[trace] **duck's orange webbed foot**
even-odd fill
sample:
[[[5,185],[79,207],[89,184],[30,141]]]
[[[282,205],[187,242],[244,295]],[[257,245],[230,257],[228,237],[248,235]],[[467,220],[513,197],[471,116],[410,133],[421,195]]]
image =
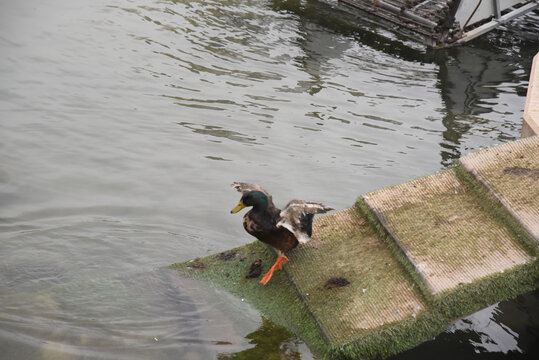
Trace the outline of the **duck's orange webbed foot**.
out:
[[[282,263],[285,262],[283,263],[289,262],[289,260],[286,256],[279,254],[274,264],[270,269],[263,277],[259,283],[265,285],[267,284],[273,275],[273,273],[277,270],[282,270]]]

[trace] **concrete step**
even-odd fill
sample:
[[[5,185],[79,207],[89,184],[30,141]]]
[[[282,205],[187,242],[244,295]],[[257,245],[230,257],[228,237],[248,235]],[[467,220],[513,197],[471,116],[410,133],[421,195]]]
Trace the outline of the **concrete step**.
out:
[[[428,289],[432,295],[456,289],[459,285],[510,269],[516,265],[532,261],[532,256],[528,254],[511,233],[478,204],[476,198],[457,177],[455,170],[451,169],[396,186],[363,195],[363,199],[375,214],[426,284]]]
[[[414,317],[424,309],[425,305],[417,288],[403,268],[393,256],[385,243],[379,238],[366,219],[353,207],[330,215],[316,218],[312,240],[303,246],[299,247],[289,255],[291,260],[286,266],[286,270],[299,293],[314,316],[331,344],[338,344],[383,325],[397,322]],[[342,287],[332,286],[331,278],[340,280]]]
[[[534,240],[539,244],[539,136],[534,136],[469,154],[460,159],[462,166],[475,177],[477,181],[484,185],[517,220]]]

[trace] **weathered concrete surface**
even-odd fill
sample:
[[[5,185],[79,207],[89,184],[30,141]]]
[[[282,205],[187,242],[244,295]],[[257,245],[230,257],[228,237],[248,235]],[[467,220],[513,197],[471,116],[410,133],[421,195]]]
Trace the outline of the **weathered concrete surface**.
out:
[[[437,294],[447,290],[456,289],[460,283],[468,283],[486,276],[504,271],[517,265],[531,261],[532,257],[515,241],[509,231],[491,218],[490,214],[483,209],[456,176],[455,170],[451,169],[403,184],[364,195],[364,200],[374,212],[424,280],[432,294]]]
[[[348,340],[361,332],[378,328],[386,324],[393,323],[414,317],[424,309],[424,303],[409,276],[392,255],[387,246],[354,207],[330,215],[317,218],[314,225],[313,237],[311,241],[290,253],[290,262],[285,267],[291,279],[331,343],[338,344]],[[332,278],[344,278],[350,284],[340,287],[331,287],[327,282]]]
[[[530,76],[526,101],[524,110],[522,131],[520,136],[523,138],[535,135],[539,135],[539,53],[534,57]]]
[[[467,155],[460,159],[462,166],[487,188],[520,223],[533,238],[539,243],[539,135],[487,149]]]

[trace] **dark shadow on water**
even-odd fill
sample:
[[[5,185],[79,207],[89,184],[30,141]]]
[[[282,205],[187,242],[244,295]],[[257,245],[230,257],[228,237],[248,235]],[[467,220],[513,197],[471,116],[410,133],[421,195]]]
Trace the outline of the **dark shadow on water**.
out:
[[[405,38],[396,34],[391,38],[381,35],[377,30],[378,25],[371,16],[365,13],[361,13],[361,18],[357,16],[357,12],[347,6],[333,2],[329,3],[322,0],[314,1],[290,0],[273,0],[271,5],[273,10],[293,13],[299,16],[298,20],[302,29],[308,28],[307,24],[315,24],[333,33],[354,37],[359,43],[380,51],[393,54],[398,57],[409,60],[421,62],[428,62],[432,55],[432,51],[427,51],[423,45],[417,44],[417,48],[404,45]]]
[[[524,98],[526,94],[533,56],[539,51],[539,13],[535,12],[514,21],[499,29],[493,31],[461,47],[436,51],[432,60],[439,66],[438,85],[446,111],[442,123],[446,129],[443,133],[443,139],[441,143],[441,163],[445,166],[449,165],[462,155],[460,146],[463,139],[475,125],[488,125],[489,121],[480,115],[493,112],[492,102],[500,98],[500,86],[508,83],[509,90]],[[514,136],[498,127],[496,139],[501,142],[516,140]],[[516,130],[520,134],[520,123]],[[508,128],[514,124],[507,124]]]
[[[436,57],[436,62],[439,67],[438,86],[445,108],[445,114],[442,121],[445,128],[440,146],[441,163],[446,167],[462,156],[461,149],[462,138],[467,135],[474,126],[489,123],[481,114],[493,112],[492,105],[483,100],[499,98],[499,91],[498,85],[504,83],[514,83],[518,81],[514,74],[522,68],[522,64],[513,62],[506,56],[495,54],[490,50],[470,46],[465,48],[440,51]],[[515,140],[512,138],[503,138],[503,133],[497,137],[502,141]]]
[[[490,136],[501,142],[505,142],[516,139],[515,133],[520,134],[520,124],[507,123],[501,128],[498,123],[489,126],[490,120],[480,115],[495,112],[493,102],[499,99],[500,85],[509,84],[510,90],[521,97],[525,97],[533,57],[539,50],[539,11],[532,12],[466,44],[457,48],[434,50],[418,44],[410,48],[412,42],[391,30],[379,31],[384,27],[376,23],[367,13],[350,13],[345,7],[322,1],[274,0],[271,5],[274,11],[285,11],[298,15],[299,29],[306,34],[307,39],[311,37],[313,23],[330,33],[353,37],[358,43],[404,61],[436,64],[439,68],[437,85],[444,105],[442,123],[445,128],[440,144],[440,164],[446,168],[463,155],[463,139],[472,132],[474,127],[480,126],[490,132]],[[324,43],[318,39],[316,49],[307,43],[300,44],[307,55],[323,51],[324,57],[317,56],[318,68],[324,67],[323,61],[342,56],[345,50],[342,44]],[[301,61],[311,64],[309,73],[316,73],[316,69],[312,69],[313,59],[306,58]],[[312,34],[315,39],[317,34]]]
[[[539,359],[539,289],[532,292],[519,296],[515,299],[499,303],[492,311],[488,309],[482,310],[468,317],[458,321],[456,325],[451,327],[431,341],[426,342],[413,349],[409,350],[391,358],[392,360],[425,359],[477,359],[481,360],[494,359]]]
[[[297,349],[298,341],[296,337],[284,328],[278,326],[262,316],[262,324],[259,329],[247,335],[246,338],[250,339],[249,343],[254,345],[253,347],[236,353],[222,353],[217,355],[217,359],[222,360],[252,360],[256,359],[265,360],[301,360],[301,354]]]
[[[389,358],[390,360],[455,359],[477,359],[481,360],[500,359],[532,359],[539,358],[539,288],[532,292],[519,296],[515,299],[502,302],[457,321],[457,322],[435,338],[420,345],[415,348]],[[255,359],[266,360],[276,360],[280,359],[297,360],[301,359],[301,354],[298,348],[299,341],[294,335],[283,328],[262,317],[262,325],[255,331],[245,336],[254,347],[235,353],[221,353],[216,356],[220,360],[250,360]]]

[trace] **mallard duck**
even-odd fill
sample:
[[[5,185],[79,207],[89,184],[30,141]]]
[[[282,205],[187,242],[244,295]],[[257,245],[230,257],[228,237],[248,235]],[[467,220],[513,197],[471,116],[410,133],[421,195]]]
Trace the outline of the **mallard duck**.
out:
[[[234,182],[231,186],[243,194],[237,206],[230,211],[235,214],[246,207],[253,207],[243,216],[243,226],[247,232],[261,241],[273,247],[279,252],[275,263],[263,277],[260,283],[266,285],[276,270],[281,270],[283,263],[290,261],[284,254],[293,249],[300,243],[305,243],[310,240],[314,215],[318,213],[324,213],[333,209],[322,204],[295,199],[291,200],[282,210],[276,208],[269,193],[258,185],[239,182]]]

